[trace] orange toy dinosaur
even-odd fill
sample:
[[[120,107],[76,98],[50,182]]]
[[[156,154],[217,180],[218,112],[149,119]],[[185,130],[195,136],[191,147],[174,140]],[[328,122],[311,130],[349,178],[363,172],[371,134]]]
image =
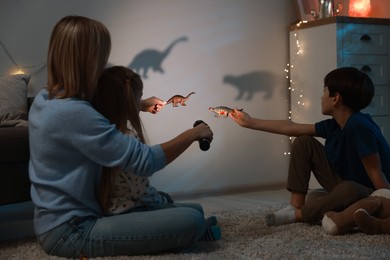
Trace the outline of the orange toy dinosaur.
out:
[[[166,103],[167,104],[168,104],[172,103],[173,107],[178,107],[178,103],[179,104],[182,106],[186,106],[185,102],[187,101],[192,94],[195,94],[195,92],[191,92],[185,97],[181,95],[175,95],[170,98]]]

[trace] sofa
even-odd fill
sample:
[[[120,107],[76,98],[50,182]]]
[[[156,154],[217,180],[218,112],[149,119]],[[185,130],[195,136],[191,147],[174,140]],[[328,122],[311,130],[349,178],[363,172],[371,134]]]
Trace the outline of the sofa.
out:
[[[28,126],[28,111],[34,98],[28,98],[28,84],[30,79],[30,75],[23,74],[19,75],[13,75],[4,77],[0,77],[0,205],[30,201],[30,183],[28,173],[29,151]]]

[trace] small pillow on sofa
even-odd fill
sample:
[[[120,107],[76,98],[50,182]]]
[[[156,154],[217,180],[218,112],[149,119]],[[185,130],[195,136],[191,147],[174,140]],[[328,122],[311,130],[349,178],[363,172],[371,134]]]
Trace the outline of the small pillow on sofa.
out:
[[[22,124],[27,121],[28,117],[28,100],[27,102],[28,85],[31,75],[25,74],[21,74],[17,75],[13,75],[4,77],[0,77],[0,126],[14,126]]]

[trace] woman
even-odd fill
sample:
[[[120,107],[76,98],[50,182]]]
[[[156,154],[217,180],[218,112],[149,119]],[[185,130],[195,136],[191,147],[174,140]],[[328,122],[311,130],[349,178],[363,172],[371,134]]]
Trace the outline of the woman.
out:
[[[31,184],[31,196],[35,207],[34,226],[37,237],[44,251],[49,254],[65,257],[79,257],[83,255],[90,257],[147,254],[184,246],[202,237],[206,230],[207,225],[201,210],[187,207],[173,208],[142,212],[135,212],[104,217],[98,199],[102,167],[119,167],[125,171],[138,172],[147,177],[160,170],[179,156],[195,141],[205,138],[212,140],[213,133],[206,124],[191,128],[169,141],[159,145],[149,146],[130,136],[124,134],[93,108],[91,103],[98,80],[106,65],[109,56],[111,45],[110,35],[106,27],[99,22],[85,17],[75,16],[66,16],[55,25],[50,39],[47,62],[48,72],[48,86],[35,97],[29,116],[30,160],[29,169]],[[141,111],[157,112],[164,104],[160,99],[150,98],[141,102]]]

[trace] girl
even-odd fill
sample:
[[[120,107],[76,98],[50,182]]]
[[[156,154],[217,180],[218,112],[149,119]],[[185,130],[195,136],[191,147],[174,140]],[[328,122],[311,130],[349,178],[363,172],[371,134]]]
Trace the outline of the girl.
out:
[[[97,85],[94,98],[92,103],[95,109],[112,122],[111,123],[116,125],[117,129],[123,133],[137,138],[144,144],[145,140],[141,120],[139,115],[140,109],[140,104],[143,91],[143,83],[139,75],[130,69],[120,66],[116,66],[105,69]],[[117,214],[132,210],[146,210],[155,209],[161,207],[173,207],[173,202],[168,194],[157,191],[154,187],[150,186],[148,177],[140,176],[142,174],[137,174],[129,171],[124,173],[120,167],[104,167],[102,173],[101,193],[100,200],[102,207],[107,214]]]
[[[127,68],[123,67],[112,67],[105,70],[99,80],[97,86],[92,104],[94,108],[114,124],[118,130],[125,134],[133,136],[137,138],[143,143],[145,142],[141,120],[139,115],[140,109],[140,105],[143,89],[143,83],[139,75]],[[103,209],[106,214],[117,214],[122,213],[134,208],[148,208],[172,201],[169,197],[160,195],[155,188],[149,185],[149,178],[144,176],[137,175],[129,171],[124,173],[120,167],[103,167],[100,197],[100,202]]]

